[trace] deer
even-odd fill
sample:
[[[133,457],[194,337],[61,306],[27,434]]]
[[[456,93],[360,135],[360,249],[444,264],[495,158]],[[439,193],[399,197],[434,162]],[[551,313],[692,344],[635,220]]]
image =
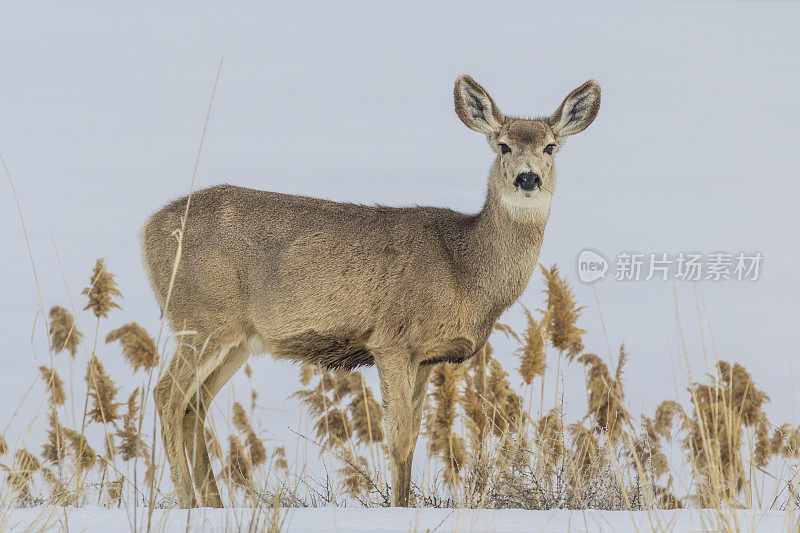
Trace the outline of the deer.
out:
[[[153,392],[172,481],[180,507],[223,507],[206,446],[204,425],[211,401],[253,353],[345,371],[372,364],[377,368],[391,471],[391,506],[409,506],[412,459],[421,424],[424,400],[434,364],[463,362],[483,348],[498,317],[522,295],[536,267],[556,185],[555,157],[569,136],[581,132],[594,121],[600,106],[600,86],[591,79],[569,93],[551,117],[529,119],[503,115],[488,92],[468,75],[459,75],[454,86],[455,113],[468,128],[485,135],[493,155],[483,209],[472,215],[444,208],[367,206],[225,185],[212,186],[170,203],[148,219],[141,233],[144,264],[161,311],[180,341],[174,355],[162,371]]]

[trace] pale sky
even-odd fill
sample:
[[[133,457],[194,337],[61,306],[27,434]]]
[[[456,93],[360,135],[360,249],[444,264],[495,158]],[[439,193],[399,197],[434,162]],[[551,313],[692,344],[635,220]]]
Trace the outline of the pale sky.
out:
[[[488,89],[504,114],[529,116],[550,115],[569,91],[591,77],[602,85],[602,106],[593,126],[569,140],[556,159],[560,177],[540,261],[559,264],[583,305],[586,349],[608,357],[598,301],[613,352],[624,341],[632,356],[625,376],[631,409],[650,413],[661,400],[677,398],[686,404],[686,361],[698,380],[707,369],[704,353],[744,364],[773,399],[767,410],[773,422],[798,421],[794,414],[800,286],[798,148],[798,4],[697,2],[600,4],[461,1],[390,6],[341,2],[85,4],[6,2],[0,20],[0,147],[20,197],[45,307],[83,305],[81,295],[96,257],[105,257],[125,297],[100,334],[134,319],[156,334],[159,315],[141,264],[137,232],[151,212],[188,191],[202,127],[220,57],[224,63],[197,176],[197,188],[222,183],[370,204],[444,206],[471,213],[481,208],[492,155],[482,135],[468,130],[453,112],[452,89],[456,76],[467,72]],[[39,302],[25,241],[6,175],[0,191],[0,350],[6,362],[0,374],[0,427],[4,427],[48,356],[37,311]],[[618,253],[759,252],[764,256],[759,280],[750,282],[599,281],[594,288],[577,280],[577,256],[586,247],[613,259]],[[279,438],[295,438],[286,428],[297,424],[299,405],[285,398],[296,389],[296,366],[264,357],[253,360],[253,380],[266,407],[258,422]],[[566,367],[566,406],[573,419],[582,415],[585,403],[581,368]],[[143,376],[131,377],[115,346],[100,351],[113,377],[129,392]],[[41,404],[38,382],[8,434],[12,443]],[[531,309],[543,306],[541,277],[536,273],[521,301]],[[508,341],[497,337],[496,349],[509,372],[516,366]],[[86,311],[79,316],[80,327],[92,338],[95,319]],[[523,316],[517,305],[502,320],[521,328]],[[687,358],[679,349],[676,308],[684,329]],[[711,322],[702,336],[698,330],[698,311]],[[75,373],[82,377],[86,354],[81,353]]]

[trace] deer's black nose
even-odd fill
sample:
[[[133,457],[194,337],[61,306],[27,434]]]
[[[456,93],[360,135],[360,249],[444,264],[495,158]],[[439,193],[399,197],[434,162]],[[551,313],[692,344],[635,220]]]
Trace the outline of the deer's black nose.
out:
[[[515,180],[514,185],[526,191],[531,191],[537,188],[541,188],[542,182],[540,177],[536,173],[530,172],[520,173]]]

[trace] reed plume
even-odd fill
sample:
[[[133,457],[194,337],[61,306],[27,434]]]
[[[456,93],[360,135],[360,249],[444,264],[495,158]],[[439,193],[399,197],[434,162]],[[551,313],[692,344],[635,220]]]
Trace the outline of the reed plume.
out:
[[[255,411],[256,407],[257,407],[258,393],[255,389],[251,389],[250,394],[250,406],[251,412]]]
[[[741,454],[744,427],[757,426],[763,417],[762,405],[769,397],[756,388],[749,373],[738,363],[732,366],[724,361],[718,361],[716,366],[717,372],[710,384],[691,384],[689,388],[694,406],[694,417],[687,421],[688,430],[683,445],[692,458],[693,465],[701,478],[700,495],[705,504],[716,504],[720,498],[729,498],[740,492],[745,483],[745,472]],[[767,460],[766,454],[762,459]]]
[[[473,448],[477,449],[484,438],[488,420],[483,405],[487,384],[487,367],[492,358],[492,345],[488,342],[466,363],[467,369],[464,392],[461,396],[462,407],[466,416],[466,421],[470,434],[470,438]]]
[[[49,368],[43,365],[38,367],[42,378],[46,385],[46,389],[50,394],[50,403],[52,406],[63,405],[66,399],[66,395],[64,389],[64,383],[54,368]]]
[[[32,502],[32,497],[30,493],[30,483],[35,473],[40,470],[42,466],[37,457],[23,448],[19,448],[15,454],[15,461],[14,468],[8,474],[6,480],[7,484],[16,494],[18,499],[24,503]]]
[[[48,419],[47,442],[43,445],[42,456],[45,460],[53,464],[60,464],[67,456],[68,451],[67,442],[63,428],[58,419],[58,414],[55,407],[51,407]]]
[[[151,459],[151,455],[146,453],[144,457],[145,465],[145,484],[149,487],[153,487],[155,482],[156,477],[158,473],[159,468]]]
[[[288,471],[288,463],[286,459],[286,452],[284,446],[277,446],[273,451],[272,458],[274,466],[279,469],[287,473]]]
[[[370,481],[365,475],[369,467],[367,461],[364,457],[357,454],[349,447],[344,447],[341,451],[342,465],[336,470],[340,477],[340,486],[352,497],[357,498],[366,492],[370,485]]]
[[[642,415],[642,423],[643,435],[633,441],[633,452],[635,456],[633,467],[638,469],[640,467],[651,473],[656,478],[667,472],[668,468],[667,459],[660,446],[660,439],[653,420],[646,416]]]
[[[352,423],[345,411],[336,407],[332,407],[320,416],[314,426],[318,437],[327,440],[329,446],[340,446],[349,439],[353,432]]]
[[[234,484],[238,485],[248,490],[252,489],[252,465],[244,450],[244,448],[238,437],[234,435],[229,435],[229,450],[227,460],[226,473]]]
[[[456,485],[460,480],[459,473],[466,460],[466,451],[463,441],[454,431],[458,414],[457,409],[459,401],[459,389],[463,379],[463,366],[449,363],[439,363],[434,370],[431,382],[432,388],[427,408],[425,424],[428,441],[429,453],[438,454],[445,466],[445,480],[451,487]]]
[[[349,395],[355,391],[361,391],[360,381],[347,373],[339,373],[323,372],[316,387],[295,392],[292,396],[301,398],[301,403],[307,407],[312,417],[316,419],[314,426],[317,437],[326,440],[328,445],[332,447],[340,446],[353,435],[353,426],[342,401]]]
[[[519,372],[526,384],[530,385],[536,376],[543,376],[546,368],[546,332],[542,326],[531,314],[527,309],[524,309],[527,319],[527,326],[522,346],[519,351],[520,359],[520,363]]]
[[[572,441],[572,447],[575,452],[575,468],[572,481],[574,485],[578,485],[591,479],[597,472],[600,466],[604,465],[604,458],[600,451],[600,445],[595,432],[579,423],[573,423],[568,428]],[[548,421],[545,421],[545,427]]]
[[[206,445],[209,452],[212,458],[222,461],[223,459],[224,451],[221,445],[214,432],[208,427],[204,427],[204,434],[206,441]]]
[[[251,463],[254,467],[265,463],[267,457],[266,450],[262,441],[257,435],[255,431],[251,428],[246,434],[247,452]]]
[[[562,408],[559,406],[553,408],[536,422],[536,442],[541,459],[540,466],[546,468],[548,472],[555,467],[564,455],[565,451],[564,438],[564,429],[562,415]],[[546,478],[550,478],[549,473]]]
[[[556,264],[549,269],[540,266],[546,282],[547,305],[545,315],[547,321],[545,327],[552,345],[560,352],[565,354],[570,362],[583,351],[584,347],[581,336],[586,332],[577,327],[576,323],[581,313],[584,308],[577,305],[573,292],[565,277],[560,276]]]
[[[764,468],[774,454],[772,444],[772,440],[767,425],[766,417],[763,417],[756,426],[755,437],[755,441],[753,451],[754,463],[757,467]]]
[[[62,506],[68,506],[66,505],[77,506],[79,503],[78,494],[70,492],[51,469],[43,467],[39,471],[40,475],[50,488],[50,497],[51,503]]]
[[[81,292],[88,296],[88,303],[84,309],[90,309],[97,318],[106,317],[112,308],[122,308],[113,300],[117,297],[123,297],[118,289],[113,275],[107,269],[103,258],[98,258],[90,278],[90,285]]]
[[[774,431],[770,444],[770,449],[771,455],[779,454],[785,457],[795,459],[800,458],[800,426],[793,427],[788,424],[783,424]]]
[[[154,368],[158,365],[159,359],[155,342],[145,329],[135,322],[131,322],[113,330],[106,336],[105,341],[107,344],[115,341],[119,341],[122,347],[123,356],[132,367],[135,372],[140,368],[147,370]]]
[[[358,498],[368,490],[371,484],[370,479],[365,475],[369,470],[369,465],[364,457],[355,453],[349,447],[345,447],[342,451],[342,465],[337,469],[337,473],[341,476],[339,483],[346,493],[354,498]]]
[[[114,481],[107,484],[106,489],[109,499],[112,503],[116,502],[118,507],[120,507],[123,493],[123,483],[122,478]]]
[[[86,437],[73,429],[62,427],[63,433],[70,445],[70,449],[76,465],[78,466],[80,470],[88,471],[94,466],[98,458],[98,456],[92,447],[90,446]]]
[[[514,330],[508,325],[500,322],[496,322],[493,326],[493,330],[503,332],[508,338],[516,340],[518,343],[522,342],[520,338]]]
[[[376,400],[370,387],[366,386],[361,373],[355,372],[354,377],[359,381],[361,385],[360,389],[352,391],[352,399],[349,405],[349,409],[353,427],[353,435],[357,443],[362,444],[368,444],[382,442],[384,438],[383,430],[381,426],[382,410],[380,403]]]
[[[74,357],[78,346],[83,338],[82,334],[75,324],[72,314],[64,308],[57,306],[50,308],[49,315],[50,322],[49,327],[49,333],[54,354],[58,354],[65,350],[69,352],[71,357]]]
[[[257,435],[252,426],[244,408],[239,402],[234,402],[233,407],[233,422],[236,429],[245,437],[247,455],[249,460],[249,464],[253,467],[262,464],[266,461],[266,451],[262,441]]]
[[[85,378],[88,385],[88,393],[92,400],[92,409],[87,412],[87,416],[96,423],[109,423],[119,418],[119,408],[122,404],[116,401],[116,395],[122,387],[117,387],[111,377],[107,374],[101,361],[94,355],[90,360],[87,366],[87,372]]]
[[[119,453],[123,460],[127,462],[138,456],[143,456],[147,455],[147,446],[140,434],[138,429],[139,409],[138,399],[140,392],[139,386],[131,394],[128,399],[127,406],[127,411],[123,417],[122,422],[122,429],[118,430],[116,434],[120,439]]]
[[[592,416],[598,428],[605,432],[610,442],[615,443],[623,430],[623,423],[630,423],[630,417],[624,406],[624,391],[621,380],[624,365],[627,360],[627,355],[623,345],[620,349],[620,355],[615,375],[611,375],[606,364],[596,355],[587,353],[582,356],[577,360],[588,368],[587,387],[589,394],[589,415]]]
[[[313,365],[306,363],[300,363],[300,381],[303,386],[308,386],[311,381],[317,372],[317,368]]]
[[[657,434],[663,437],[668,441],[671,440],[673,424],[676,416],[682,420],[685,426],[686,416],[682,407],[679,403],[671,400],[667,400],[660,403],[656,410],[654,424],[654,429]]]
[[[109,433],[104,438],[105,455],[104,459],[104,463],[110,463],[117,454],[117,449],[115,440],[114,435]]]
[[[250,428],[250,423],[248,418],[246,412],[243,407],[239,402],[234,402],[232,410],[233,410],[233,422],[235,427],[238,431],[242,433],[246,433]]]

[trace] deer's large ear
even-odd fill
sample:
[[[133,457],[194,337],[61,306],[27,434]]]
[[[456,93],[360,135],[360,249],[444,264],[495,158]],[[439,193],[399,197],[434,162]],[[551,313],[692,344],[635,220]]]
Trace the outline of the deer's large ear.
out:
[[[550,124],[559,140],[563,140],[568,136],[581,132],[593,122],[599,110],[601,99],[601,92],[599,84],[593,80],[589,80],[569,94],[559,108],[549,119]]]
[[[460,75],[455,82],[454,94],[455,108],[457,114],[467,127],[475,131],[487,134],[493,134],[499,132],[505,120],[504,116],[500,111],[486,90],[480,85],[467,75]]]

